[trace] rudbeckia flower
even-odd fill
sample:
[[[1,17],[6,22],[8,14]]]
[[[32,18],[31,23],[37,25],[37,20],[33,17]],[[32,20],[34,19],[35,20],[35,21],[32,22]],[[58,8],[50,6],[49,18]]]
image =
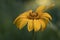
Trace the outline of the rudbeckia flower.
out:
[[[43,30],[41,31],[45,30],[47,24],[51,19],[52,21],[52,18],[50,14],[46,12],[44,12],[44,9],[47,7],[43,6],[41,6],[37,8],[35,12],[34,12],[31,10],[25,12],[21,14],[14,20],[14,24],[16,24],[17,28],[22,29],[26,24],[27,26],[27,28],[29,32],[33,30],[36,32],[36,31]]]

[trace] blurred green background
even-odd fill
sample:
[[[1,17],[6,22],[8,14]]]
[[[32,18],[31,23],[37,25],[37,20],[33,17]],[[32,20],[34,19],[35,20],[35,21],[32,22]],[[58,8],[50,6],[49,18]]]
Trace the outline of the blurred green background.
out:
[[[27,27],[25,27],[21,30],[20,31],[17,27],[16,29],[16,25],[13,24],[14,19],[21,13],[27,11],[25,10],[30,10],[31,9],[36,10],[34,9],[38,6],[35,2],[35,0],[0,0],[0,40],[32,40],[33,36],[33,32],[29,32],[27,31]],[[47,12],[49,12],[52,16],[53,17],[52,24],[47,26],[46,31],[45,29],[42,33],[41,31],[35,33],[36,35],[35,36],[35,40],[60,40],[60,0],[54,0],[55,2],[55,6],[51,9],[47,10]]]

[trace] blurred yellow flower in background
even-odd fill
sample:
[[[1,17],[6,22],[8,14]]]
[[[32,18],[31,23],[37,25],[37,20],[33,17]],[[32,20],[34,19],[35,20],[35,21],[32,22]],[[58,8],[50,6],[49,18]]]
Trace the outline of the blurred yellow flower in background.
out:
[[[21,14],[14,20],[14,24],[16,24],[16,26],[20,29],[22,29],[27,23],[27,28],[29,32],[33,30],[35,31],[35,32],[40,30],[43,31],[46,27],[47,23],[51,20],[52,20],[52,19],[51,15],[46,12],[44,12],[44,9],[47,7],[43,6],[39,6],[34,13],[32,10],[30,10],[25,12]]]

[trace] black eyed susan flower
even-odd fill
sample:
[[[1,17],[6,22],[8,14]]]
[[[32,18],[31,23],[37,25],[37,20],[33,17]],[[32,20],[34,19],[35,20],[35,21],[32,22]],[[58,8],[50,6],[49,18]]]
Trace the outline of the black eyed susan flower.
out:
[[[15,19],[14,24],[16,24],[16,26],[20,29],[22,29],[27,23],[27,28],[29,32],[33,30],[36,32],[37,31],[42,30],[43,31],[46,27],[47,23],[51,20],[52,20],[52,18],[50,14],[46,12],[43,12],[43,10],[47,7],[43,6],[41,6],[37,8],[35,12],[34,12],[31,10],[25,12],[21,14]]]

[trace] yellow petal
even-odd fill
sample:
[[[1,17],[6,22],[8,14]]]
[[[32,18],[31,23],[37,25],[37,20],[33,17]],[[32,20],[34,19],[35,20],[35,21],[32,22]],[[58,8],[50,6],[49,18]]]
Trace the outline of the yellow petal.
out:
[[[41,28],[40,20],[34,20],[34,31],[39,31]]]
[[[45,10],[46,6],[39,6],[36,10],[37,13],[39,13]]]
[[[29,15],[28,14],[32,12],[32,10],[28,10],[30,11],[27,11],[21,14],[15,19],[13,23],[15,24],[20,18],[25,18]]]
[[[22,29],[27,23],[27,19],[21,19],[19,22],[20,23],[16,26],[20,29]]]
[[[42,29],[42,32],[46,27],[46,23],[43,21],[45,20],[39,19]]]
[[[29,32],[33,30],[33,20],[28,19],[28,25],[27,23],[28,30]]]
[[[21,19],[20,19],[15,23],[17,27],[18,28],[21,21]]]
[[[45,17],[42,17],[40,18],[44,20],[46,24],[50,21],[49,18]]]
[[[51,15],[47,13],[43,13],[42,17],[46,17],[50,19],[51,21],[52,19]]]
[[[21,22],[22,20],[23,22],[23,18],[21,18],[17,21],[15,22],[17,23],[15,23],[17,27],[18,29]]]

